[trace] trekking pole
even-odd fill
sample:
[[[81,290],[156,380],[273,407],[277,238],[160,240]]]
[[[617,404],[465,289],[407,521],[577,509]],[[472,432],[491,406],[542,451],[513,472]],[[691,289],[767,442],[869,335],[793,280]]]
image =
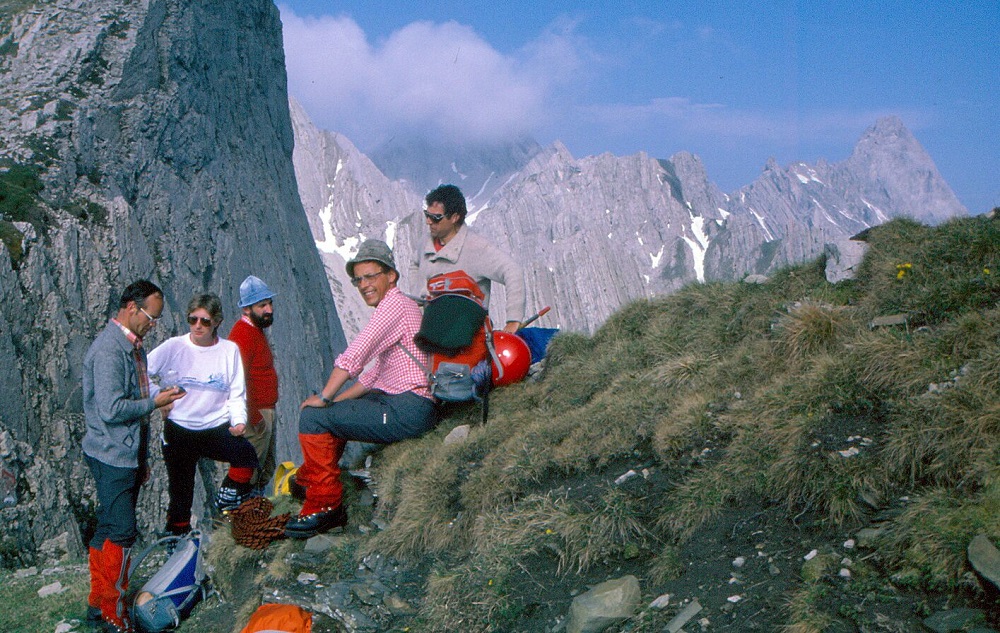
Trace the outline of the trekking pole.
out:
[[[518,329],[523,329],[536,320],[547,313],[550,309],[550,307],[546,306],[530,317],[522,323]]]

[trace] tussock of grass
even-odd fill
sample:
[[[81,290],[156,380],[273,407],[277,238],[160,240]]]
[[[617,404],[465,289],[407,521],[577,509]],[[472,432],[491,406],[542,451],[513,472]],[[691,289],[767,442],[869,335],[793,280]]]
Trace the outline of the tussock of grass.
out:
[[[257,587],[264,582],[267,576],[266,564],[276,552],[253,550],[236,545],[229,531],[223,528],[214,530],[204,554],[210,570],[212,586],[228,606],[225,610],[227,615],[226,621],[234,624],[233,633],[238,633],[242,626],[237,623],[245,623],[260,604],[260,599]],[[201,625],[210,630],[218,626],[219,609],[197,609],[190,620],[184,626],[196,631]]]
[[[378,536],[374,545],[390,553],[404,555],[426,551],[441,552],[458,545],[467,535],[468,522],[463,521],[458,504],[460,460],[461,455],[458,448],[436,454],[425,454],[417,456],[421,467],[399,483],[398,495],[401,499],[392,518],[391,529]]]
[[[518,504],[513,511],[499,511],[483,515],[474,527],[475,541],[488,544],[480,550],[480,555],[494,567],[499,566],[514,553],[516,558],[548,552],[557,558],[558,573],[586,571],[597,561],[620,555],[629,547],[640,548],[646,546],[650,534],[637,518],[642,514],[638,501],[615,489],[606,489],[600,497],[589,499],[570,499],[566,491],[533,496]]]
[[[653,446],[662,461],[677,459],[684,452],[690,450],[691,437],[712,437],[716,435],[716,431],[708,414],[710,401],[703,393],[691,392],[678,400],[675,405],[660,416],[653,431],[652,440]]]
[[[650,374],[650,378],[656,381],[665,389],[673,389],[694,386],[707,370],[718,362],[718,356],[713,354],[704,357],[693,354],[685,354],[672,358],[654,368]]]
[[[509,586],[535,556],[554,561],[558,573],[586,573],[599,561],[626,561],[626,550],[642,552],[643,587],[651,592],[678,573],[678,553],[692,534],[734,506],[753,500],[784,508],[790,522],[804,515],[830,527],[858,527],[905,496],[913,500],[893,522],[879,550],[896,577],[923,589],[957,587],[969,538],[982,531],[997,539],[1000,438],[1000,231],[998,222],[975,217],[932,228],[901,219],[868,232],[869,249],[857,280],[832,286],[825,280],[822,260],[778,272],[766,284],[693,284],[670,296],[629,304],[592,337],[564,333],[553,339],[543,380],[494,392],[489,424],[476,425],[477,407],[458,411],[429,437],[387,448],[377,462],[382,511],[392,521],[372,546],[405,556],[431,556],[441,568],[428,584],[423,619],[427,630],[509,630],[524,605]],[[832,618],[818,609],[824,587],[818,582],[788,596],[788,631],[822,630]],[[657,498],[633,498],[611,483],[627,468],[641,465],[661,475]],[[910,316],[908,327],[867,328],[871,318],[903,312]],[[440,440],[458,423],[474,424],[466,443],[445,447]],[[569,492],[586,480],[597,491],[581,497]]]
[[[787,314],[781,316],[775,326],[779,348],[787,358],[796,361],[818,353],[833,351],[851,323],[850,310],[842,306],[835,306],[807,300],[795,304],[789,308]]]
[[[930,394],[900,407],[893,430],[886,447],[886,460],[901,476],[906,475],[912,484],[949,485],[967,487],[981,485],[993,468],[1000,450],[1000,407],[996,394],[977,393],[954,387],[940,395]]]
[[[656,519],[655,527],[673,542],[683,542],[693,534],[695,530],[715,517],[732,502],[736,500],[743,484],[735,485],[731,473],[721,469],[703,469],[695,472],[676,488],[669,503]]]
[[[652,560],[649,566],[649,580],[655,586],[662,586],[662,584],[680,577],[684,570],[683,565],[680,560],[678,547],[673,545],[664,545],[657,556]]]
[[[789,601],[787,609],[789,613],[790,624],[783,628],[784,633],[823,633],[832,623],[832,618],[816,605],[821,601],[823,588],[809,585],[794,593]]]
[[[945,488],[929,489],[911,503],[884,539],[883,547],[894,555],[894,564],[899,571],[895,577],[903,585],[910,583],[923,587],[946,589],[955,587],[966,570],[966,550],[968,542],[978,534],[985,534],[995,542],[1000,536],[1000,526],[995,518],[1000,515],[1000,466],[994,470],[990,484],[982,492],[957,499],[953,490]]]
[[[871,230],[868,239],[870,250],[861,267],[858,279],[870,288],[871,312],[883,314],[906,312],[912,315],[916,324],[936,324],[968,311],[993,307],[1000,298],[1000,282],[995,265],[1000,264],[1000,223],[982,217],[951,221],[935,229],[907,220],[898,220]],[[911,264],[902,278],[898,277],[897,265]]]
[[[422,620],[419,626],[410,628],[431,633],[449,633],[456,631],[475,633],[489,633],[516,630],[519,611],[512,602],[507,584],[510,578],[508,570],[486,569],[472,565],[463,565],[452,571],[441,571],[433,573],[427,582],[427,592],[424,605],[420,613]]]

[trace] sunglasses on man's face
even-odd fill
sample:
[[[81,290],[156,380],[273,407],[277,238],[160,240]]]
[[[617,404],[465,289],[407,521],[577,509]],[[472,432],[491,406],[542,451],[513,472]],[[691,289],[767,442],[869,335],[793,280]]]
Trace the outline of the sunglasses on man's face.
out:
[[[210,327],[214,324],[210,318],[199,317],[192,315],[187,316],[187,321],[189,325],[193,326],[200,322],[203,327]]]
[[[431,213],[427,211],[424,211],[425,218],[436,224],[445,218],[447,214],[437,214]]]

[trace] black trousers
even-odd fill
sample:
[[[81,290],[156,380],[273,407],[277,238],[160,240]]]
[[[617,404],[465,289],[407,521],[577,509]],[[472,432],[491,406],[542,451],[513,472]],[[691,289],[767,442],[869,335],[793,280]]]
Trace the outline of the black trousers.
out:
[[[228,423],[210,429],[195,431],[189,430],[170,420],[164,422],[162,451],[168,474],[169,503],[167,520],[168,524],[185,524],[190,522],[191,509],[193,502],[195,475],[198,460],[203,457],[227,463],[236,468],[258,468],[258,460],[253,446],[244,438],[231,435]]]

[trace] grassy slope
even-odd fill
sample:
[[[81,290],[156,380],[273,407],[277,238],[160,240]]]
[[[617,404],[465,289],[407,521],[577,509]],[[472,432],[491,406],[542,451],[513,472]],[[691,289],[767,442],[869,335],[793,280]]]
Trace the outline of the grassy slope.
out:
[[[725,511],[750,503],[783,504],[789,518],[807,512],[822,526],[858,527],[905,495],[914,502],[894,514],[880,544],[884,581],[922,590],[955,590],[966,572],[965,546],[977,532],[1000,541],[1000,468],[1000,310],[1000,222],[977,217],[933,228],[899,220],[870,232],[868,253],[857,280],[833,286],[825,282],[821,261],[787,270],[765,284],[696,284],[666,298],[637,302],[620,311],[592,338],[569,334],[554,340],[544,380],[503,390],[494,396],[491,423],[473,431],[467,444],[445,447],[435,438],[388,449],[380,473],[393,520],[372,546],[402,555],[439,557],[441,571],[430,579],[424,614],[428,630],[514,630],[527,602],[509,585],[527,562],[552,557],[559,573],[580,573],[610,558],[635,562],[634,552],[650,554],[633,568],[650,594],[676,574],[676,553],[694,533]],[[618,465],[648,451],[651,467],[669,475],[670,487],[656,498],[630,496],[610,485],[581,498],[566,492],[590,473],[613,481]],[[787,624],[823,623],[814,603],[788,609]],[[869,441],[855,458],[843,459],[837,451],[849,449],[847,428],[865,429]],[[908,328],[868,329],[873,316],[908,313]],[[786,597],[794,606],[810,598],[801,592]]]
[[[775,532],[783,525],[841,534],[881,521],[877,551],[855,566],[855,580],[833,592],[836,564],[803,581],[796,568],[784,573],[767,622],[803,632],[823,630],[836,619],[863,621],[847,604],[872,605],[880,596],[939,595],[955,604],[990,605],[969,577],[964,548],[976,533],[1000,542],[1000,308],[1000,221],[974,217],[933,228],[898,220],[869,232],[869,252],[855,281],[829,285],[820,261],[782,271],[765,284],[696,284],[668,297],[627,305],[592,337],[568,333],[554,339],[543,380],[498,390],[491,399],[491,422],[473,428],[466,443],[445,446],[441,440],[456,424],[477,422],[478,407],[460,408],[425,438],[388,447],[376,460],[385,531],[349,540],[348,550],[332,552],[326,582],[352,566],[343,558],[377,549],[420,564],[427,572],[424,602],[408,631],[541,631],[554,613],[565,613],[572,589],[629,572],[639,577],[645,599],[676,589],[685,560],[697,560],[706,535],[769,513]],[[257,582],[295,581],[284,557],[299,544],[286,543],[259,554],[237,549],[215,563],[218,585],[246,584],[248,568],[262,570]],[[180,630],[227,631],[234,613],[249,615],[260,592],[249,590],[224,607],[229,617],[215,618],[207,609]],[[620,630],[659,632],[675,610],[643,614]],[[636,487],[611,483],[629,467],[646,468],[649,477]],[[869,329],[872,317],[908,313],[908,326]],[[351,501],[352,523],[365,523],[370,515]],[[854,447],[859,453],[846,459],[838,452]],[[543,619],[532,612],[554,603]]]

